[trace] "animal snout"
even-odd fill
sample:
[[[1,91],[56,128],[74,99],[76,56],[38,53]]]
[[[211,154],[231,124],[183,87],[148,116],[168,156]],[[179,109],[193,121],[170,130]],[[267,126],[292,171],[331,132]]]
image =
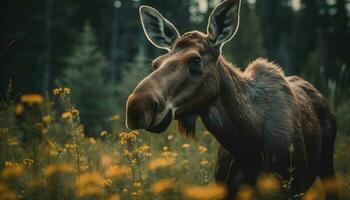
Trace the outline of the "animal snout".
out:
[[[141,94],[133,93],[128,97],[126,109],[126,124],[128,128],[133,129],[145,129],[151,126],[152,121],[153,117],[156,113],[159,107],[159,102],[155,95],[149,94]]]

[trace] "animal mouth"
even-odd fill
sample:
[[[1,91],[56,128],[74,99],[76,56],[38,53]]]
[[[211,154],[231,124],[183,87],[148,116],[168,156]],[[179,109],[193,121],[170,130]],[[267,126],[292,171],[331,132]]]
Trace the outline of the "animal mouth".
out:
[[[158,124],[154,125],[152,125],[154,122],[155,117],[154,119],[153,119],[151,124],[152,126],[146,129],[147,131],[155,133],[161,133],[165,131],[170,125],[171,121],[172,123],[173,118],[173,114],[170,109],[167,114],[165,116]]]

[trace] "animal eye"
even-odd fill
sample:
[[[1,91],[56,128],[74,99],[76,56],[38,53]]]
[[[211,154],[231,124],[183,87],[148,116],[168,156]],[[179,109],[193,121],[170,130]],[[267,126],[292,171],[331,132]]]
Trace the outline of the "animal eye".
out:
[[[196,57],[192,57],[194,58],[189,59],[188,64],[191,65],[197,65],[201,64],[201,58],[197,56]]]
[[[190,73],[197,74],[201,74],[203,72],[202,65],[202,61],[200,57],[199,56],[195,56],[197,57],[194,57],[189,60],[188,61],[189,69]]]

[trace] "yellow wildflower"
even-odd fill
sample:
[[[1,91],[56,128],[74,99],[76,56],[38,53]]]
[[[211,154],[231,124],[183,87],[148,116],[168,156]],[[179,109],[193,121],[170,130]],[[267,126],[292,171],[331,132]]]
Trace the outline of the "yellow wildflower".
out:
[[[164,151],[163,153],[162,151],[162,155],[167,159],[171,159],[169,160],[173,159],[177,159],[176,158],[178,154],[176,152],[168,151]]]
[[[88,170],[89,169],[89,165],[85,164],[86,165],[80,165],[80,169],[79,167],[80,171],[82,171],[83,172]]]
[[[149,168],[150,170],[154,170],[158,168],[166,167],[175,163],[175,159],[169,159],[159,158],[154,160],[149,163]]]
[[[138,146],[138,151],[141,152],[147,152],[151,149],[150,148],[149,146],[144,144],[145,145],[143,145],[139,147]]]
[[[105,180],[99,173],[95,172],[91,172],[83,174],[81,176],[76,179],[77,195],[78,197],[91,196],[98,196],[103,194],[104,193],[104,189],[103,189],[105,182]]]
[[[19,144],[19,140],[15,137],[11,137],[7,139],[7,144],[10,146],[17,146]]]
[[[266,193],[275,192],[279,190],[280,188],[280,181],[275,177],[271,175],[268,176],[266,175],[259,177],[257,181],[257,186],[258,190],[262,193]]]
[[[19,103],[17,104],[16,105],[15,110],[15,114],[18,115],[22,114],[24,110],[24,108],[23,104]]]
[[[182,145],[182,148],[189,148],[191,146],[187,143],[186,143]]]
[[[28,167],[31,167],[34,162],[32,159],[26,158],[24,160],[23,158],[24,165]]]
[[[103,167],[107,167],[111,166],[112,162],[112,160],[111,156],[107,155],[106,156],[105,154],[101,156],[100,161],[100,162]]]
[[[71,152],[76,150],[75,147],[76,149],[76,144],[68,143],[64,145],[67,150]]]
[[[115,194],[107,198],[107,200],[120,200],[120,196],[117,194]]]
[[[203,165],[209,165],[209,161],[207,159],[203,158],[201,161],[201,165],[205,166]]]
[[[70,111],[65,111],[67,112],[62,113],[61,117],[64,119],[71,118],[72,118],[73,115],[72,114]]]
[[[191,186],[187,187],[184,191],[184,195],[189,198],[192,199],[199,199],[203,200],[208,199],[221,199],[226,197],[227,193],[227,192],[226,188],[222,185],[210,184],[212,185],[202,186]]]
[[[104,179],[104,186],[107,187],[105,186],[110,186],[112,182],[112,180],[110,179]]]
[[[62,113],[61,117],[64,119],[76,117],[79,115],[79,110],[75,109],[73,109],[69,111],[64,111],[66,112]]]
[[[19,166],[21,165],[15,162],[7,161],[5,163],[5,167]]]
[[[53,89],[53,94],[55,95],[66,94],[70,94],[71,91],[70,88],[57,88]]]
[[[207,147],[203,146],[199,146],[198,149],[200,153],[204,153],[209,149]]]
[[[13,177],[17,177],[21,175],[22,174],[24,170],[22,166],[17,163],[15,163],[7,161],[6,163],[5,161],[5,167],[1,172],[1,177],[5,179]]]
[[[54,95],[58,95],[62,93],[62,88],[55,88],[54,90],[53,88],[53,93]]]
[[[42,117],[42,121],[46,124],[47,124],[51,123],[52,119],[51,115],[46,115]]]
[[[61,164],[50,164],[46,166],[43,170],[43,174],[45,177],[49,177],[57,173],[69,173],[73,171],[74,170],[73,166],[69,164],[64,164],[65,163]]]
[[[167,138],[168,140],[172,140],[174,137],[171,133]]]
[[[136,138],[139,133],[137,132],[139,131],[133,131],[129,132],[122,132],[119,134],[120,142],[121,144],[125,144],[127,143],[136,141]]]
[[[100,135],[100,136],[104,136],[107,135],[107,130],[106,132],[105,130],[101,132]]]
[[[96,144],[96,140],[92,137],[91,136],[88,140],[88,143],[91,144]]]
[[[70,94],[70,90],[71,92],[70,88],[64,88],[63,90],[63,94]]]
[[[85,186],[89,184],[94,184],[94,185],[103,187],[104,185],[104,179],[101,175],[100,173],[96,172],[88,172],[83,174],[79,177],[77,178],[76,182],[76,186],[80,188]]]
[[[47,135],[49,130],[48,128],[43,128],[41,131],[42,134]]]
[[[156,182],[151,186],[151,190],[152,192],[157,194],[169,189],[174,189],[176,186],[176,184],[174,180],[172,179],[163,179],[161,180],[160,180]]]
[[[71,110],[72,115],[76,117],[79,115],[79,110],[75,108]]]
[[[3,200],[16,200],[18,199],[15,192],[11,191],[7,185],[5,183],[1,182],[0,183],[0,195],[1,193],[0,199]]]
[[[48,151],[48,155],[51,157],[56,157],[59,153],[60,152],[55,149],[51,149]]]
[[[140,195],[136,192],[132,192],[131,195],[136,196]]]
[[[44,123],[39,122],[35,124],[36,128],[43,134],[45,135],[48,134],[48,130],[49,132],[48,128],[47,128],[42,124]]]
[[[131,170],[130,167],[126,166],[127,165],[124,165],[120,166],[112,166],[106,169],[105,174],[106,176],[111,178],[112,177],[120,177],[120,176],[128,174]]]
[[[105,190],[101,187],[95,186],[93,185],[89,185],[87,186],[79,188],[79,186],[77,190],[77,195],[78,197],[93,196],[98,196],[103,195],[104,191]]]
[[[143,145],[141,146],[136,148],[135,152],[141,154],[145,156],[151,156],[150,149],[151,148],[147,145]]]
[[[169,149],[169,147],[167,146],[163,146],[163,151],[168,151]]]
[[[135,153],[131,152],[127,149],[123,149],[123,154],[128,157],[132,157],[134,154]]]
[[[56,157],[61,150],[62,152],[62,148],[61,148],[55,143],[50,140],[48,140],[47,143],[47,145],[45,149],[45,154],[46,152],[49,156],[53,157]],[[64,151],[68,149],[67,148],[63,148]]]
[[[136,187],[141,187],[142,186],[140,181],[136,181],[136,183],[135,181],[133,185]]]
[[[247,185],[243,185],[239,187],[236,197],[236,199],[243,200],[253,200],[254,198],[254,194],[253,190],[254,191],[252,187]]]
[[[23,95],[20,97],[20,101],[23,103],[27,103],[28,105],[39,104],[43,103],[43,99],[44,100],[42,96],[38,94],[29,94],[27,95]]]

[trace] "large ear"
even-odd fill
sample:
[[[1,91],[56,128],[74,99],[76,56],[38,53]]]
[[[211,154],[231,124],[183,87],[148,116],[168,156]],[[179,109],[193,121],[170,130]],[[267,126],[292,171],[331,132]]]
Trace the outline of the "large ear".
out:
[[[213,44],[221,50],[222,46],[227,42],[233,38],[237,31],[239,26],[239,17],[241,0],[225,0],[218,5],[212,12],[209,17],[207,28],[207,33],[209,37]]]
[[[142,26],[145,33],[149,41],[154,45],[159,48],[168,50],[169,52],[173,42],[178,38],[180,37],[180,35],[178,31],[173,24],[166,19],[155,9],[151,7],[142,5],[139,10]]]

